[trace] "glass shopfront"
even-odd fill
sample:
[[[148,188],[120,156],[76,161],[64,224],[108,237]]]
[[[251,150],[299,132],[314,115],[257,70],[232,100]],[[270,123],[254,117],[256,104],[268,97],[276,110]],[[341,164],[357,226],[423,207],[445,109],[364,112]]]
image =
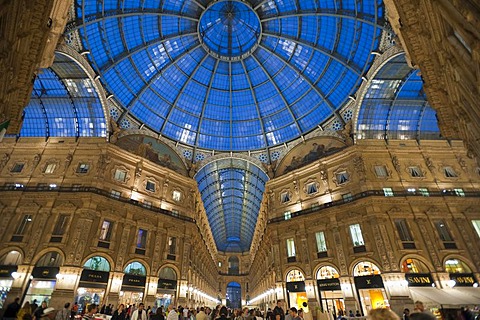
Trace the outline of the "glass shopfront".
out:
[[[35,299],[38,301],[46,301],[48,305],[56,283],[56,276],[59,272],[59,267],[34,267],[31,277],[32,277],[25,297],[25,301],[32,301]]]
[[[374,264],[368,261],[364,261],[357,264],[354,269],[354,281],[362,312],[365,316],[369,310],[379,308],[385,308],[390,306],[388,300],[379,268]]]
[[[13,281],[14,280],[12,274],[13,273],[17,271],[17,266],[4,265],[0,265],[0,309],[2,309],[8,293],[11,287],[12,287]]]
[[[143,302],[146,282],[146,269],[142,263],[138,262],[132,262],[124,269],[125,275],[124,274],[120,295],[120,303],[127,305],[125,306],[135,304],[137,305],[141,302]]]
[[[308,300],[305,287],[305,278],[302,272],[298,268],[290,271],[287,275],[287,281],[286,285],[287,293],[287,300],[289,308],[294,307],[298,309],[302,308],[305,309],[303,305],[304,301],[307,304]]]
[[[89,304],[94,303],[99,305],[103,304],[106,289],[109,279],[110,263],[103,257],[99,256],[95,256],[88,259],[84,265],[84,269],[81,275],[79,285],[77,289],[75,300],[79,305],[79,313]]]
[[[157,289],[156,299],[154,305],[154,310],[159,307],[163,306],[165,310],[172,302],[175,306],[175,300],[177,288],[177,275],[174,269],[169,267],[163,267],[159,273],[159,279]]]
[[[341,288],[338,271],[334,268],[329,266],[325,266],[320,268],[317,272],[317,285],[319,294],[320,304],[321,311],[332,315],[335,320],[339,311],[345,312],[345,305],[343,295]]]

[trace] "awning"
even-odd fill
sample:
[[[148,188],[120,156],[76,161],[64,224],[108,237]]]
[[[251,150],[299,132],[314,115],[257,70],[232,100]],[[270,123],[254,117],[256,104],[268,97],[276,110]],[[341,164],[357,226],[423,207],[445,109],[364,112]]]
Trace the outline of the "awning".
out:
[[[419,300],[424,302],[428,306],[444,306],[476,305],[480,303],[480,288],[450,288],[442,289],[426,287],[409,287],[413,301]]]

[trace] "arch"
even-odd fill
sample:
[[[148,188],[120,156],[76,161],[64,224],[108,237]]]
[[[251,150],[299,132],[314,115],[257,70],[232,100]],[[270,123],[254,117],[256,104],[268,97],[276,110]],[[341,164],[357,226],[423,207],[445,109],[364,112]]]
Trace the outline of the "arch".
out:
[[[432,264],[423,257],[419,255],[415,254],[410,254],[405,256],[401,259],[399,267],[402,272],[407,273],[429,273],[435,270]],[[415,261],[413,262],[418,262],[422,264],[426,270],[425,272],[421,271],[417,272],[405,272],[404,268],[404,264],[406,263],[408,259],[412,259]]]
[[[35,261],[35,266],[39,267],[43,266],[44,267],[57,267],[62,266],[65,260],[65,255],[63,251],[57,248],[48,248],[39,252],[36,257],[37,257]],[[54,260],[51,259],[53,258]]]
[[[472,273],[472,270],[475,270],[475,268],[472,268],[470,264],[465,261],[463,257],[458,257],[453,255],[445,258],[443,262],[443,267],[446,272],[451,273]]]
[[[239,273],[239,264],[240,266],[239,258],[236,256],[230,256],[228,259],[228,274],[231,275],[238,275]]]
[[[8,252],[6,252],[0,255],[0,265],[17,265],[17,266],[23,263],[23,254],[21,250],[22,249],[12,248],[3,250]]]
[[[127,264],[126,265],[123,271],[126,274],[141,276],[146,276],[147,274],[147,270],[144,263],[139,261],[134,260]]]
[[[161,279],[173,280],[177,280],[178,278],[178,274],[175,269],[169,266],[163,266],[159,271],[158,277]]]
[[[315,279],[320,280],[326,279],[339,278],[340,276],[339,270],[333,266],[329,265],[323,265],[318,268],[315,272]]]
[[[82,262],[82,266],[84,266],[87,262],[90,259],[94,257],[100,257],[107,260],[108,263],[111,271],[115,269],[115,265],[113,260],[108,254],[104,253],[92,253],[94,254],[87,255]]]
[[[108,260],[105,258],[99,255],[90,258],[84,263],[83,268],[86,269],[98,271],[102,271],[109,272],[111,271],[111,266]]]
[[[370,261],[370,259],[366,259],[364,260],[358,261],[353,265],[352,272],[353,276],[377,275],[381,274],[381,271],[377,263]]]
[[[227,307],[234,309],[240,308],[241,306],[241,297],[242,295],[241,286],[238,282],[232,281],[227,284],[226,289],[226,293]]]
[[[296,267],[292,267],[290,270],[286,269],[288,270],[285,275],[286,282],[305,281],[305,273],[300,268]]]

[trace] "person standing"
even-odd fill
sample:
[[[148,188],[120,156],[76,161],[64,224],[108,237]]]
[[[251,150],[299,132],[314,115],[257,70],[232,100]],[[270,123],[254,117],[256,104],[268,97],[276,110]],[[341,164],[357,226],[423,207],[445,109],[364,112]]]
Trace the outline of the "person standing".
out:
[[[70,307],[70,303],[65,303],[64,307],[62,310],[58,311],[55,317],[55,320],[69,320],[69,319],[71,316]]]
[[[97,314],[97,305],[93,303],[87,306],[86,313],[83,315],[82,320],[93,320],[93,317],[96,312]]]
[[[178,320],[178,315],[174,308],[173,304],[170,304],[168,307],[168,309],[167,320]]]
[[[17,314],[17,320],[32,320],[33,316],[32,314],[31,307],[30,303],[27,301]]]
[[[290,312],[292,319],[293,320],[300,320],[302,319],[298,316],[298,312],[296,308],[295,307],[291,307],[293,308],[290,308]]]
[[[284,303],[284,301],[282,300],[277,300],[277,306],[274,308],[273,313],[275,317],[275,320],[285,320],[285,313],[283,309]]]
[[[205,308],[201,307],[199,312],[198,312],[196,316],[196,320],[207,320],[207,316],[204,311],[204,309]]]
[[[77,314],[78,310],[78,304],[79,303],[75,302],[71,309],[71,320],[75,320],[74,319]]]
[[[17,317],[17,313],[18,313],[21,307],[19,303],[20,299],[18,296],[12,303],[8,304],[3,316],[3,319],[8,320],[13,320]]]
[[[111,320],[126,320],[127,316],[127,315],[124,304],[120,304],[116,310],[113,313]]]
[[[134,311],[133,312],[131,316],[131,320],[147,320],[147,313],[145,309],[144,311],[144,305],[145,304],[141,303],[137,306],[139,307]]]
[[[34,314],[34,320],[39,320],[42,316],[44,312],[47,308],[47,304],[46,301],[43,301],[39,307],[35,310],[33,316]]]

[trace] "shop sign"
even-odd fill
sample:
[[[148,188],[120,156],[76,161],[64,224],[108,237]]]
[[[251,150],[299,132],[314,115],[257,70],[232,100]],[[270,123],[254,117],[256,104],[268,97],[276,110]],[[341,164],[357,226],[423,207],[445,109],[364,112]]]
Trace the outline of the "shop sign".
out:
[[[341,287],[339,279],[335,278],[331,279],[327,279],[317,280],[317,284],[319,292],[320,291],[336,291],[341,290]]]
[[[108,283],[109,277],[109,272],[84,269],[82,272],[81,276],[80,281],[91,282],[104,283]]]
[[[123,278],[123,280],[122,284],[128,286],[140,287],[144,287],[146,283],[146,278],[145,276],[141,276],[125,274]]]
[[[33,278],[44,279],[56,279],[56,275],[59,273],[60,269],[59,267],[34,267],[32,274]]]
[[[1,266],[0,267],[0,278],[11,278],[12,276],[12,272],[16,272],[17,270],[17,266],[5,265]]]
[[[354,281],[357,289],[361,289],[380,288],[384,288],[384,286],[382,278],[380,275],[372,275],[370,276],[360,276],[354,277]]]
[[[423,274],[421,273],[415,273],[413,274],[405,274],[406,281],[408,282],[408,286],[413,287],[421,287],[425,286],[428,287],[432,287],[432,284],[434,284],[434,282],[430,274],[428,273]]]
[[[470,287],[471,287],[477,282],[473,274],[471,273],[458,273],[456,274],[450,274],[450,279],[455,281],[456,282],[455,286]]]
[[[306,292],[305,289],[305,282],[303,281],[296,281],[294,282],[288,282],[286,283],[286,287],[288,292]]]
[[[177,286],[177,281],[175,280],[163,279],[159,279],[158,284],[158,289],[169,289],[176,290]]]

